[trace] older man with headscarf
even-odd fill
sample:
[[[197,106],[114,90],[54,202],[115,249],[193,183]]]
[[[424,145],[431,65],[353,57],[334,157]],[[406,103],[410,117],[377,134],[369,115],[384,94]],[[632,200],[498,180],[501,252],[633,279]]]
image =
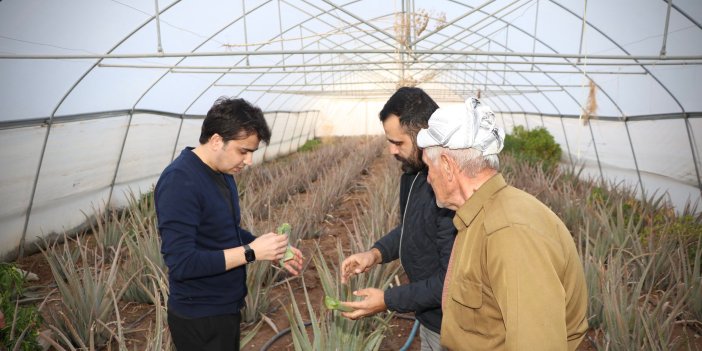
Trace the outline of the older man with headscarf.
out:
[[[583,269],[573,238],[564,224],[551,210],[534,197],[507,184],[499,171],[498,153],[503,149],[504,131],[496,125],[493,112],[476,98],[470,98],[458,112],[440,108],[431,116],[427,128],[418,132],[417,145],[424,149],[423,158],[429,169],[428,178],[435,193],[438,206],[457,211],[453,221],[458,231],[447,271],[442,304],[443,312],[441,344],[451,350],[574,350],[582,340],[587,329],[587,293]]]

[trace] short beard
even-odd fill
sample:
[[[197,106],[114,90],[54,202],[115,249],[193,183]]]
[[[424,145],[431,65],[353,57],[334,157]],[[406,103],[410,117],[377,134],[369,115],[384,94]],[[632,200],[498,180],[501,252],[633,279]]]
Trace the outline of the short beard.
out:
[[[408,173],[416,173],[423,169],[425,166],[421,158],[421,151],[415,149],[415,152],[408,158],[404,158],[398,155],[394,156],[397,160],[401,162],[401,168],[403,172]]]

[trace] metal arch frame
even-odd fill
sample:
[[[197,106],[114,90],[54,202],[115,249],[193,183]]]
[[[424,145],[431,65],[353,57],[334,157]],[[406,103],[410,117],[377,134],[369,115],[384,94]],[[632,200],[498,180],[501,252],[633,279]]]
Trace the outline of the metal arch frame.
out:
[[[26,232],[33,205],[34,199],[36,195],[37,185],[47,145],[53,119],[56,113],[60,107],[67,98],[80,83],[102,60],[102,58],[98,58],[97,62],[86,72],[81,77],[66,93],[59,103],[55,108],[49,118],[49,120],[40,157],[38,168],[36,174],[29,205],[25,216],[25,220],[20,247],[20,256],[23,250]],[[647,72],[664,89],[678,105],[681,108],[683,117],[687,115],[687,113],[682,105],[678,100],[672,93],[665,84],[662,83],[647,67],[645,63],[640,63],[639,66]],[[698,182],[701,192],[702,190],[702,183],[700,179],[700,175],[698,167],[698,158],[695,152],[692,139],[690,132],[690,126],[688,121],[686,120],[685,124],[688,135],[688,139],[690,143],[693,160],[695,164],[695,168],[697,175]],[[635,163],[637,168],[637,172],[639,172],[638,166],[635,153],[633,149],[633,145],[631,142],[631,138],[628,127],[626,124],[627,118],[613,99],[607,94],[605,90],[600,87],[600,91],[602,91],[607,97],[620,111],[624,117],[624,121],[627,132],[627,136],[629,137],[630,146],[632,149],[632,153],[634,156]],[[618,47],[623,51],[628,54],[628,52],[621,47],[618,43],[613,40],[608,36],[597,28],[591,24],[584,21],[582,21],[597,31],[604,36]],[[672,5],[675,10],[682,14],[686,18],[699,27],[701,25],[698,23],[678,7],[679,6]],[[160,77],[151,87],[147,89],[144,93],[134,105],[133,110],[136,106],[143,98],[161,79]],[[143,24],[142,27],[138,27],[135,31],[130,34],[122,39],[122,40],[115,48],[111,49],[108,53],[112,52],[114,49],[120,45],[143,27]],[[569,12],[575,16],[582,19],[582,18],[556,1],[555,0],[551,0],[552,3],[560,7]],[[179,2],[177,1],[168,6],[168,7],[159,13],[162,13],[173,6]],[[534,105],[529,96],[525,95],[524,97],[530,104]],[[542,94],[552,105],[553,103],[548,96],[548,94]],[[128,116],[130,121],[127,127],[127,130],[131,124],[132,114]],[[556,82],[549,74],[544,72],[544,74],[548,77],[553,81]],[[154,17],[150,18],[144,25],[145,25],[156,18]],[[567,95],[574,99],[574,97],[566,90]],[[638,61],[637,57],[632,57],[630,56],[632,60]],[[128,131],[126,131],[124,140],[126,141]],[[205,43],[210,41],[214,36],[206,40]],[[203,93],[210,89],[212,87],[209,87],[203,91]],[[388,73],[393,71],[391,69],[387,69]],[[535,36],[531,36],[536,40],[539,39]],[[519,27],[513,26],[515,28],[521,30]],[[193,103],[197,101],[198,98],[196,98]],[[241,15],[245,18],[246,14]],[[577,68],[577,67],[571,63],[572,66]],[[119,160],[117,166],[119,169]],[[167,71],[162,78],[168,73]],[[335,4],[334,7],[339,8]],[[530,35],[526,31],[525,34]],[[641,184],[641,182],[639,174],[639,180]],[[120,160],[121,158],[121,151],[120,153]],[[117,172],[116,170],[115,177],[116,177]],[[112,193],[112,186],[110,191]],[[193,105],[191,104],[188,109]],[[592,134],[592,130],[590,126],[591,132]],[[594,141],[594,135],[593,137],[593,143]],[[328,3],[330,2],[324,0]],[[424,39],[424,37],[419,39]],[[499,44],[496,40],[495,42]],[[522,55],[522,60],[524,57]],[[540,41],[542,44],[544,43]],[[518,104],[518,106],[522,106]],[[264,3],[267,4],[268,2]],[[599,163],[599,156],[598,161]],[[486,76],[487,79],[487,73]]]
[[[492,22],[480,28],[482,29],[496,21],[500,21],[505,23],[507,28],[511,26],[524,34],[529,37],[543,45],[554,52],[559,52],[552,47],[530,33],[524,30],[519,27],[515,26],[510,23],[505,21],[502,17],[497,17],[491,16],[495,19]],[[602,170],[599,158],[599,155],[594,138],[594,133],[591,124],[588,124],[595,153],[598,164],[601,179],[605,179]],[[601,92],[605,95],[620,112],[623,116],[624,114],[616,102],[609,95],[609,94],[596,83],[595,84],[599,87]],[[639,183],[643,192],[643,184],[641,180],[635,154],[633,154],[637,171],[637,175],[639,175]],[[577,100],[572,95],[569,91],[565,90],[563,91],[577,104],[575,105],[580,105]],[[464,36],[459,39],[455,39],[452,43],[457,43],[471,35],[469,32],[468,34]],[[587,74],[581,70],[575,65],[571,64],[575,69],[584,74]],[[545,76],[555,83],[559,83],[552,78],[549,74]],[[494,41],[487,36],[480,35],[481,36],[489,41]],[[542,96],[546,97],[551,104],[553,102],[548,98],[546,94],[542,94]],[[472,33],[473,34],[479,35],[477,30]],[[529,98],[525,96],[525,98],[533,104]],[[509,14],[514,11],[510,11],[510,12],[502,16],[505,16]],[[438,45],[442,45],[447,42],[445,41]],[[502,29],[494,31],[491,35]],[[510,49],[504,46],[505,50],[510,50]],[[499,42],[495,41],[498,45],[502,45]],[[528,81],[528,79],[522,76],[522,78]],[[486,14],[488,17],[489,18],[491,14]],[[633,152],[633,146],[629,145],[632,147],[632,154]],[[525,62],[526,65],[530,62]],[[462,4],[467,7],[470,6]],[[502,54],[503,57],[507,55]],[[479,24],[482,20],[478,22]],[[610,41],[612,39],[608,38]],[[521,57],[524,59],[524,56]],[[584,56],[587,57],[587,55]]]
[[[40,175],[53,121],[57,111],[63,104],[68,97],[75,89],[87,76],[91,72],[98,66],[102,59],[99,59],[90,66],[66,92],[55,106],[51,113],[47,122],[47,129],[45,134],[36,172],[25,216],[22,233],[17,253],[18,257],[23,257],[26,238],[26,234],[33,206]],[[108,52],[108,54],[115,50],[133,35],[159,16],[159,12],[153,16],[144,21],[141,25],[137,26],[134,30],[117,42]],[[178,4],[181,0],[175,0],[161,11],[162,13]],[[129,118],[131,119],[131,113]]]
[[[489,14],[486,14],[486,17],[472,24],[469,28],[466,28],[462,31],[465,32],[470,28],[479,24],[485,20],[489,18],[495,18],[497,13],[507,9],[518,1],[513,1],[513,2]],[[508,25],[491,33],[487,35],[483,35],[479,33],[479,29],[474,33],[484,39],[488,40],[488,44],[492,42],[496,42],[502,46],[507,50],[509,50],[506,45],[507,43],[504,45],[488,37],[504,29],[508,30],[509,26]],[[529,3],[525,1],[525,3],[514,8],[505,14],[502,14],[500,18],[508,15]],[[541,112],[536,104],[526,95],[522,96],[541,114]],[[531,80],[521,74],[518,74],[521,78],[530,83],[529,87],[530,86],[538,89],[538,86],[531,82]],[[546,94],[542,94],[547,101],[560,113],[559,109],[550,99]],[[449,40],[446,40],[436,45],[432,48],[437,48],[447,42]],[[516,85],[510,84],[501,84],[504,86],[514,86]],[[496,21],[494,21],[480,28],[482,29]],[[487,72],[495,71],[485,68],[484,70]],[[464,47],[469,47],[473,44],[469,44]],[[521,108],[524,109],[520,104],[516,104]],[[484,75],[487,81],[487,73]],[[430,33],[433,34],[439,32],[437,31]],[[543,118],[542,120],[542,125],[544,125]],[[474,9],[471,13],[475,13]],[[429,36],[428,34],[425,38]],[[505,79],[503,75],[503,80]],[[558,86],[563,86],[559,84]],[[455,23],[455,21],[451,23]],[[483,71],[482,69],[479,71]],[[513,99],[515,102],[517,101]],[[462,37],[465,38],[466,36]]]
[[[454,23],[462,18],[463,18],[476,11],[477,10],[472,10],[467,13],[463,15],[458,19],[455,20],[451,23]],[[527,99],[534,108],[538,110],[538,106],[537,108],[536,105],[528,99]],[[489,3],[485,3],[483,6],[492,2],[494,1],[492,0],[491,0],[487,2]],[[334,47],[337,47],[344,44],[345,43],[341,43],[339,44],[338,44]],[[430,35],[426,35],[421,39],[428,37]],[[521,107],[521,105],[517,103],[517,105]],[[500,85],[496,84],[494,85],[498,86]],[[356,17],[354,16],[354,18],[358,18]],[[403,64],[404,66],[404,62],[403,60]],[[285,78],[281,78],[281,80],[283,79]],[[322,39],[318,40],[321,41],[321,40]],[[387,70],[390,71],[390,69]],[[281,94],[277,95],[280,96],[280,95]],[[429,33],[432,34],[434,33]],[[516,104],[516,99],[515,102]]]
[[[133,115],[132,111],[129,115],[128,123],[125,132],[120,149],[117,166],[113,175],[107,200],[108,205],[110,201],[111,201],[115,184],[121,164],[121,161],[131,127]],[[192,51],[193,52],[204,45],[217,35],[246,16],[246,15],[271,2],[273,0],[268,0],[263,2],[249,12],[245,13],[226,25],[195,47]],[[153,82],[141,95],[133,104],[131,110],[134,111],[139,102],[164,78],[168,75],[168,71],[167,71]],[[182,117],[181,119],[175,143],[174,150],[172,154],[172,158],[174,157],[183,122]],[[184,61],[187,57],[182,57],[176,64]],[[170,6],[162,12],[162,13],[171,8],[173,6]],[[136,31],[130,34],[130,36],[136,33]],[[181,115],[185,115],[186,111]]]
[[[364,20],[360,20],[359,19],[360,23],[352,23],[338,16],[330,14],[329,10],[325,10],[318,6],[306,0],[302,0],[303,2],[316,9],[322,11],[322,12],[313,17],[334,29],[334,26],[319,17],[324,14],[328,14],[342,21],[347,25],[351,27],[359,28],[360,25],[364,23],[372,28],[377,28],[373,25],[366,22],[371,21],[380,17],[371,18],[366,21]],[[353,40],[358,40],[369,46],[374,43],[369,43],[365,42],[362,38],[357,37],[354,35],[347,34],[351,39],[343,42],[337,43],[332,43],[331,48],[343,47],[343,45]],[[387,72],[399,78],[392,68],[384,68],[379,65],[380,64],[372,63],[371,64],[379,67],[378,70]],[[311,42],[310,45],[317,44],[318,46],[322,44],[322,40],[329,40],[326,35],[316,40]],[[313,15],[306,11],[286,1],[288,5],[297,9],[297,10],[310,16]],[[392,47],[392,45],[383,40],[372,35],[372,37],[385,44]],[[345,10],[341,10],[355,19],[358,19],[358,17]],[[292,26],[286,31],[291,30],[297,26],[302,26],[303,22]],[[277,94],[276,98],[273,99],[269,104],[269,106],[279,98],[281,94]],[[319,54],[309,60],[313,60],[316,58],[321,61],[321,56]],[[335,76],[334,72],[335,73],[344,71],[332,71],[332,80]],[[283,76],[279,81],[287,78],[287,76]],[[324,81],[324,77],[320,76],[320,81]],[[338,9],[338,6],[333,5],[334,9]],[[333,61],[333,57],[328,60]],[[287,73],[296,73],[295,71]],[[330,48],[326,44],[325,47]],[[388,34],[383,31],[383,33]],[[354,55],[357,57],[359,55]],[[252,84],[255,80],[251,82]],[[286,99],[289,100],[290,98]]]
[[[345,44],[352,40],[358,40],[368,45],[372,43],[367,43],[353,35],[348,36],[352,38],[348,41],[337,43],[332,43],[331,48],[341,47]],[[328,41],[327,35],[322,37],[312,42],[307,45],[315,45],[313,44],[322,45],[322,40]],[[381,71],[385,71],[394,75],[397,76],[392,70],[391,68],[383,68],[378,65],[374,63],[372,65],[380,67],[379,70]],[[321,22],[333,28],[333,26],[325,21],[319,18],[320,15],[329,13],[327,11],[321,13],[314,17]],[[359,24],[350,23],[338,17],[334,16],[340,20],[345,22],[348,26],[357,27]],[[293,71],[284,73],[289,73],[279,79],[279,82],[287,78],[291,74],[297,72]],[[302,26],[302,24],[307,21],[294,25],[287,29],[284,33],[289,31],[298,26]],[[306,14],[311,15],[305,11],[291,4],[286,1],[289,5],[294,7],[300,11]],[[322,9],[310,3],[306,0],[301,0],[304,2],[322,11]],[[277,96],[270,102],[268,106],[269,106],[279,98],[281,94],[277,94]],[[317,59],[321,60],[321,55],[316,55],[309,59],[312,60]],[[258,77],[251,81],[250,84],[254,83],[265,73],[261,73]],[[333,79],[334,79],[336,71],[333,71],[331,77]],[[320,81],[324,81],[323,75],[320,74]],[[254,102],[258,102],[263,95],[262,95]],[[329,60],[330,61],[334,60],[332,56]],[[300,77],[298,79],[293,81],[299,81]],[[326,44],[325,47],[330,48]],[[249,87],[248,86],[244,88],[244,90]],[[268,72],[271,72],[270,68]],[[283,34],[282,32],[279,36]],[[354,55],[357,57],[359,55]],[[338,72],[343,72],[342,70]],[[332,84],[335,85],[335,83]]]
[[[329,9],[325,11],[318,7],[312,4],[309,4],[307,1],[303,0],[306,3],[322,11],[318,15],[312,16],[303,10],[298,8],[291,4],[286,1],[286,5],[287,4],[294,7],[300,11],[310,16],[304,21],[300,23],[294,25],[290,27],[281,33],[273,37],[273,39],[280,37],[285,33],[292,30],[298,26],[300,26],[305,23],[314,19],[316,19],[332,28],[335,27],[318,18],[322,15],[329,14]],[[203,95],[223,77],[226,75],[222,74],[211,83],[211,85],[204,89],[193,101],[188,107],[188,109]],[[262,72],[260,75],[250,82],[252,83],[259,79],[263,74]],[[321,41],[319,40],[313,41],[308,45],[312,45]],[[357,38],[352,35],[348,35],[357,40],[364,41],[360,38]],[[355,0],[347,3],[346,5],[353,3],[359,0]],[[265,44],[261,44],[256,50],[262,48]],[[356,26],[358,25],[345,22],[351,26]],[[282,53],[284,61],[285,55],[284,57],[285,53]],[[245,87],[242,91],[246,90]],[[339,19],[343,21],[340,17]],[[256,101],[261,98],[260,97]],[[315,57],[311,58],[314,59]]]
[[[361,23],[357,24],[351,23],[341,18],[330,13],[330,10],[325,10],[315,5],[310,3],[306,0],[301,0],[305,3],[321,11],[321,12],[313,16],[306,11],[284,0],[286,4],[297,9],[299,11],[308,15],[309,16],[306,20],[291,26],[284,31],[273,37],[273,39],[280,37],[285,33],[291,31],[309,21],[315,19],[328,26],[331,28],[336,28],[322,19],[321,20],[320,16],[327,14],[336,18],[344,22],[349,26],[358,28]],[[226,73],[221,75],[217,78],[197,96],[188,108],[189,108],[203,95],[216,84],[219,80],[225,76]],[[321,37],[321,38],[311,42],[308,45],[320,44],[323,39],[328,40],[325,35]],[[358,40],[368,45],[363,39],[351,34],[347,34],[351,39],[349,40]],[[264,75],[262,72],[259,76],[253,79],[250,84],[254,83]],[[316,55],[318,56],[310,58],[311,61],[318,57],[321,61],[321,55]],[[349,41],[337,43],[336,47],[338,47]],[[254,102],[258,102],[263,95],[262,93]],[[354,0],[344,5],[344,6],[358,1],[359,0]],[[286,74],[283,78],[282,76],[279,81],[284,80],[287,76]],[[256,50],[261,48],[265,45],[261,44]],[[271,103],[277,99],[281,95],[279,94]],[[285,54],[283,54],[282,61],[285,59]],[[393,73],[390,69],[387,69],[388,72]],[[243,91],[247,90],[245,86],[242,90]],[[323,81],[323,76],[319,78]],[[382,40],[376,37],[380,42]],[[333,61],[333,57],[329,59]],[[331,78],[335,78],[333,74]]]
[[[699,160],[695,152],[689,123],[685,118],[685,126],[688,136],[688,141],[690,146],[691,154],[698,182],[698,188],[702,196],[702,179],[700,176],[700,171],[698,165]],[[628,55],[630,53],[617,42],[611,38],[601,30],[580,17],[571,10],[553,0],[548,0],[557,5],[577,18],[579,18],[592,28],[609,40],[621,50]],[[664,83],[662,83],[658,77],[649,70],[647,66],[641,65],[640,67],[644,70],[664,89],[680,108],[683,116],[687,116],[687,112],[680,102]],[[624,121],[627,132],[627,136],[629,140],[637,171],[640,180],[641,182],[640,172],[636,158],[627,123],[626,124],[626,117]],[[688,15],[675,6],[676,11],[679,11],[685,18],[690,19]],[[690,20],[695,24],[702,29],[702,27],[696,21]],[[644,195],[643,184],[642,186],[642,195]]]
[[[538,112],[540,116],[541,115],[541,111],[538,108],[529,97],[525,95],[524,97],[526,101],[527,101],[537,110],[537,114]],[[561,111],[558,108],[550,99],[547,94],[542,94],[546,100],[550,102],[557,111]],[[523,109],[523,108],[513,97],[512,99],[517,105],[518,106]],[[422,37],[422,39],[423,39],[438,31],[435,31]],[[454,23],[462,18],[468,16],[466,15],[463,16],[458,19],[455,20],[451,23]],[[467,14],[473,13],[477,10],[472,10]],[[490,18],[490,16],[494,17],[494,14],[490,14],[487,18]],[[525,77],[521,76],[527,81],[531,81]],[[478,22],[478,23],[482,22],[482,20]],[[500,85],[496,84],[494,85],[498,86]],[[543,124],[543,118],[542,120],[542,126]],[[498,12],[502,10],[501,8]],[[556,81],[552,79],[552,81],[554,81],[555,82]],[[512,12],[511,10],[510,14]],[[534,86],[533,83],[532,86]],[[486,78],[487,80],[487,75]],[[282,77],[281,80],[283,79]]]

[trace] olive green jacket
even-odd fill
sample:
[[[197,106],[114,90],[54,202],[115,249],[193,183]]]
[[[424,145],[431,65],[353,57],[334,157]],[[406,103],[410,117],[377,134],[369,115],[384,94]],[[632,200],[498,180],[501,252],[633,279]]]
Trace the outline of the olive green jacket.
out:
[[[541,202],[525,192],[507,185],[501,174],[497,174],[480,187],[456,213],[454,224],[459,231],[454,246],[452,273],[446,279],[448,294],[443,310],[441,344],[451,350],[574,350],[582,340],[587,329],[587,291],[582,265],[571,234],[559,218]]]

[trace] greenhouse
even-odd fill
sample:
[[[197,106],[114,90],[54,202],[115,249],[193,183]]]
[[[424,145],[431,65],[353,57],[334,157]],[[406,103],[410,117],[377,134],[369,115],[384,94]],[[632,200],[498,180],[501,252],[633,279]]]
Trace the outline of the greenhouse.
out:
[[[0,165],[0,350],[174,350],[168,319],[169,282],[156,213],[154,189],[163,172],[188,146],[198,147],[204,119],[219,97],[242,98],[261,110],[272,137],[253,152],[252,165],[235,175],[241,226],[258,238],[289,222],[288,242],[305,256],[299,274],[288,273],[276,260],[245,265],[245,307],[241,311],[241,350],[418,350],[427,339],[419,313],[386,309],[371,318],[349,319],[340,301],[361,300],[351,292],[369,287],[387,291],[412,283],[405,256],[342,282],[344,259],[370,249],[387,233],[406,222],[401,186],[402,170],[381,110],[400,87],[420,87],[444,111],[464,111],[473,97],[493,111],[496,123],[507,135],[499,163],[507,183],[536,197],[560,218],[573,238],[587,282],[587,330],[577,350],[702,350],[702,97],[697,82],[702,81],[702,2],[698,0],[390,0],[240,0],[236,1],[142,0],[0,0]]]

